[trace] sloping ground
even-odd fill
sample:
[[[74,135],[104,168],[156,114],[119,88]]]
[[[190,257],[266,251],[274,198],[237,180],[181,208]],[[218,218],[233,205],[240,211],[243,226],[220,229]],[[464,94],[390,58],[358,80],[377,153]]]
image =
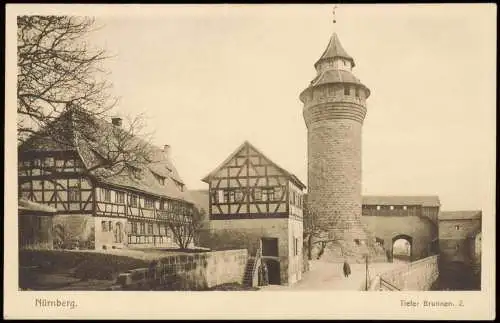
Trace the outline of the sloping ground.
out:
[[[314,260],[310,262],[310,271],[304,273],[301,280],[291,286],[275,285],[261,286],[260,289],[264,291],[269,290],[281,290],[285,291],[306,290],[310,291],[329,290],[340,290],[345,291],[350,290],[363,291],[366,287],[366,269],[365,264],[350,264],[351,270],[351,274],[348,278],[343,275],[343,263],[335,263],[318,260]],[[398,267],[402,264],[386,263],[369,263],[368,270],[369,280],[379,274]]]

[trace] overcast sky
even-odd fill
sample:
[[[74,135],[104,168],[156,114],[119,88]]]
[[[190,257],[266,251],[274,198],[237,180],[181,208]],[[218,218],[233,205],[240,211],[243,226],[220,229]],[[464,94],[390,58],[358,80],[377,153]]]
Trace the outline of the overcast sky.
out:
[[[340,5],[337,11],[337,24],[332,26],[332,5],[307,5],[169,6],[113,10],[113,16],[101,16],[97,21],[105,27],[93,35],[93,43],[117,55],[106,63],[116,93],[121,99],[118,111],[123,114],[147,113],[149,128],[154,132],[154,143],[160,146],[171,144],[174,163],[190,189],[206,189],[208,185],[200,181],[246,139],[274,161],[307,183],[307,134],[299,94],[315,76],[313,65],[323,52],[334,28],[347,52],[355,59],[354,74],[372,90],[363,129],[363,194],[389,194],[393,195],[438,194],[444,209],[480,209],[493,212],[495,170],[495,58],[496,16],[492,5],[435,5],[428,6]]]

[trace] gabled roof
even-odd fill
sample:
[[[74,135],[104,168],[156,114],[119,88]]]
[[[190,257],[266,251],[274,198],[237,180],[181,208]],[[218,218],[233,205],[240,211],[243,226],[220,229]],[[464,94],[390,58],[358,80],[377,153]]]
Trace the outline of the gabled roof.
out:
[[[88,170],[101,164],[107,154],[109,145],[119,136],[127,136],[127,131],[101,119],[96,118],[76,109],[68,109],[47,127],[31,137],[17,149],[21,151],[31,151],[35,152],[48,151],[75,151],[81,158],[83,163]],[[136,136],[128,136],[127,141],[129,147],[143,147],[151,159],[146,162],[135,165],[130,165],[140,169],[140,176],[135,176],[132,168],[126,168],[118,174],[112,169],[100,167],[89,172],[100,181],[112,185],[136,190],[152,194],[186,201],[192,203],[191,198],[185,187],[182,191],[178,184],[184,185],[173,163],[163,150]],[[91,126],[83,127],[76,126],[83,120],[92,124]],[[154,174],[165,178],[165,185],[160,184]],[[91,129],[85,131],[81,128]]]
[[[251,144],[247,141],[245,141],[216,168],[201,180],[207,183],[209,183],[210,178],[214,176],[218,172],[228,163],[244,148],[248,146],[249,147],[270,162],[274,166],[277,168],[286,176],[296,185],[301,189],[305,189],[307,187],[295,175],[289,172],[275,163],[267,157]]]
[[[325,50],[318,61],[315,64],[315,66],[324,60],[337,57],[344,58],[350,61],[352,65],[353,68],[355,65],[354,59],[348,54],[341,44],[339,38],[336,33],[333,33]]]
[[[438,196],[362,196],[362,205],[393,205],[395,206],[400,205],[418,205],[428,207],[439,207],[441,204]]]
[[[45,205],[34,202],[24,199],[22,199],[22,198],[18,200],[18,210],[22,212],[30,212],[49,213],[54,213],[58,211],[55,208]]]
[[[482,216],[482,211],[480,210],[464,210],[462,211],[443,211],[439,212],[438,218],[440,221],[443,220],[465,220],[480,219]]]

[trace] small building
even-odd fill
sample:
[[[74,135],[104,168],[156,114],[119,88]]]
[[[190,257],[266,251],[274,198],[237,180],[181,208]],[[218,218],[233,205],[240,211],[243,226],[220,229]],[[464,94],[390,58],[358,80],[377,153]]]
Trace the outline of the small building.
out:
[[[250,255],[255,255],[261,249],[263,259],[267,266],[270,284],[278,284],[289,285],[301,279],[303,260],[303,192],[305,185],[294,175],[290,173],[272,161],[246,140],[223,162],[202,180],[209,184],[208,198],[209,222],[209,229],[200,241],[201,246],[217,249],[247,248]]]
[[[479,210],[471,211],[442,211],[439,215],[439,246],[442,259],[451,262],[463,262],[471,265],[476,256],[481,254],[481,226],[482,212]]]
[[[94,249],[127,248],[149,248],[153,247],[174,248],[179,247],[173,228],[189,224],[193,209],[189,194],[170,157],[170,146],[166,145],[162,148],[157,147],[130,133],[122,125],[120,118],[113,118],[110,122],[90,116],[83,111],[75,108],[69,108],[48,126],[35,133],[18,147],[18,190],[19,198],[52,207],[56,210],[53,217],[53,239],[56,246],[74,245],[79,248]],[[113,159],[119,151],[132,151],[143,149],[147,156],[143,163],[123,155],[123,163],[113,165]]]
[[[18,204],[18,218],[19,248],[36,248],[53,249],[52,223],[52,218],[57,210],[54,208],[48,206],[23,199],[19,199]]]
[[[439,215],[439,237],[440,259],[440,271],[444,286],[450,286],[454,289],[471,290],[479,290],[481,287],[481,253],[482,233],[481,229],[482,225],[482,211],[478,210],[472,210],[468,211],[442,211]]]

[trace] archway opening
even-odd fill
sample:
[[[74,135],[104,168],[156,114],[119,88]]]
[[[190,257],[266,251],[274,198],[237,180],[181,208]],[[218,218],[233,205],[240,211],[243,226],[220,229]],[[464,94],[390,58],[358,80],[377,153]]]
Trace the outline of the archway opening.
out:
[[[392,249],[392,262],[410,262],[412,254],[412,237],[401,235],[393,238]]]

